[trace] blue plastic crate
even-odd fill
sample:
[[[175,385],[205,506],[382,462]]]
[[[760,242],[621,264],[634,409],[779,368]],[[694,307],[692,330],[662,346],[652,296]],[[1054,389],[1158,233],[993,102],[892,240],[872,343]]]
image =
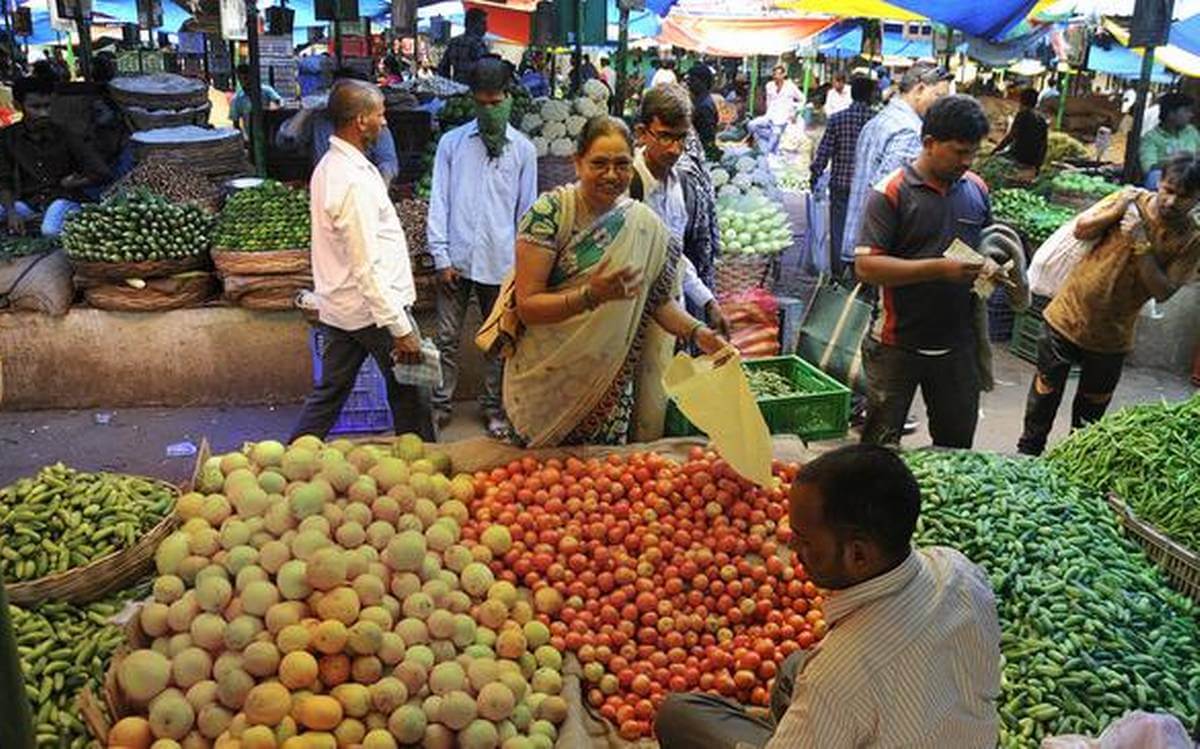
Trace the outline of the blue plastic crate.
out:
[[[338,419],[330,430],[330,434],[367,433],[391,432],[394,427],[393,418],[388,402],[386,381],[374,359],[368,356],[360,368],[354,387],[344,404]],[[310,347],[312,351],[314,383],[319,383],[322,375],[322,362],[320,353],[323,346],[323,337],[319,329],[313,328],[310,338]]]

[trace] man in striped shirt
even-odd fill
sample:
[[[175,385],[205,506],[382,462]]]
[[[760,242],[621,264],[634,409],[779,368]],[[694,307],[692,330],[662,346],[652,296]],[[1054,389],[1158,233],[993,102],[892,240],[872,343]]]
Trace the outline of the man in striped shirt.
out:
[[[830,632],[809,651],[796,651],[781,667],[771,698],[770,717],[754,717],[738,704],[709,694],[671,695],[660,709],[654,727],[662,749],[842,749],[898,746],[937,749],[991,749],[998,741],[997,699],[1000,692],[1000,633],[995,602],[986,574],[957,551],[939,547],[912,549],[911,540],[919,514],[920,490],[914,477],[897,454],[880,446],[858,445],[835,450],[807,464],[793,484],[790,502],[791,545],[814,583],[829,591],[823,609]]]

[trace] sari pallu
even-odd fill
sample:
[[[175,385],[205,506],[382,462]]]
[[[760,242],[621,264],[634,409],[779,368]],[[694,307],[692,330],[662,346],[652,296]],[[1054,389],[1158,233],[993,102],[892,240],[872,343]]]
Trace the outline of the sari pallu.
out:
[[[681,248],[649,208],[626,198],[579,232],[575,231],[577,188],[572,184],[542,195],[522,221],[520,237],[556,254],[547,287],[548,292],[569,292],[583,287],[601,260],[607,260],[609,271],[629,266],[643,269],[644,279],[637,298],[609,302],[558,323],[525,327],[517,321],[511,273],[477,341],[483,348],[497,351],[506,358],[503,388],[505,410],[522,444],[532,447],[590,443],[613,444],[654,439],[662,434],[667,399],[660,380],[673,352],[674,340],[652,317],[655,308],[674,297],[679,282],[676,271]]]

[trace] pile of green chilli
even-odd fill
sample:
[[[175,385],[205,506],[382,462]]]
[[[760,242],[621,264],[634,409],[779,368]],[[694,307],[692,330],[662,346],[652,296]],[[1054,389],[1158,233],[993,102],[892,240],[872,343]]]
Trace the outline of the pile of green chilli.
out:
[[[1200,713],[1200,632],[1193,603],[1170,588],[1136,545],[1122,534],[1109,507],[1040,460],[1016,459],[965,452],[913,452],[906,457],[922,487],[923,499],[916,543],[956,547],[988,573],[997,599],[1004,664],[999,702],[1001,748],[1037,747],[1044,736],[1078,733],[1097,737],[1105,727],[1131,710],[1170,711],[1190,727]]]

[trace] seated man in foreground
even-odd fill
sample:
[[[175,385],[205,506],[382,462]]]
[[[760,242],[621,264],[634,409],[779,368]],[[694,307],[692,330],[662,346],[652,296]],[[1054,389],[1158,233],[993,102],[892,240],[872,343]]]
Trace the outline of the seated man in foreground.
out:
[[[977,748],[994,747],[998,739],[997,699],[1000,691],[1000,634],[994,597],[985,573],[958,552],[941,546],[914,550],[910,544],[920,509],[920,490],[911,472],[896,454],[882,446],[856,445],[830,452],[805,465],[793,485],[790,500],[791,548],[797,553],[812,581],[827,591],[823,615],[831,628],[825,638],[808,651],[797,651],[782,664],[771,695],[771,716],[763,719],[750,714],[741,705],[717,696],[697,693],[671,695],[660,709],[654,727],[662,749],[737,749],[739,742],[769,749],[829,749],[888,746]]]

